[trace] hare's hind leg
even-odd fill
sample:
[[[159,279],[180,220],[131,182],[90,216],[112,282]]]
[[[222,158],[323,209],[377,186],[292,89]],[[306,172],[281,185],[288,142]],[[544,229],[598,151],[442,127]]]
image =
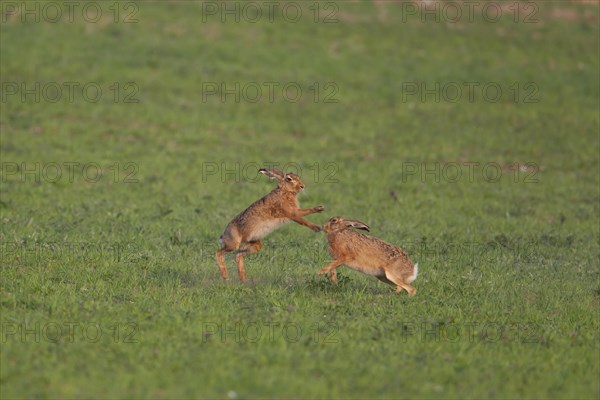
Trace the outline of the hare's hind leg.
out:
[[[223,247],[217,251],[215,258],[218,265],[221,276],[224,280],[228,280],[228,274],[224,258],[224,255],[230,252],[232,252],[238,249],[240,245],[239,239],[233,238],[227,233],[221,236],[220,241],[222,243]]]
[[[381,281],[387,284],[394,286],[396,286],[396,284],[387,278],[385,274],[381,275],[376,275],[375,277]]]
[[[251,242],[246,242],[241,245],[239,251],[236,255],[236,261],[238,268],[238,272],[241,283],[246,281],[246,276],[244,258],[246,256],[258,252],[261,248],[263,244],[259,241],[253,241]]]
[[[218,265],[221,277],[225,280],[229,279],[228,278],[228,274],[224,258],[224,255],[229,252],[234,251],[224,247],[217,251],[215,258]]]
[[[396,292],[400,293],[403,289],[405,289],[410,297],[414,296],[416,293],[416,288],[415,288],[402,280],[399,276],[390,271],[386,270],[385,273],[385,277],[394,284],[396,285]]]

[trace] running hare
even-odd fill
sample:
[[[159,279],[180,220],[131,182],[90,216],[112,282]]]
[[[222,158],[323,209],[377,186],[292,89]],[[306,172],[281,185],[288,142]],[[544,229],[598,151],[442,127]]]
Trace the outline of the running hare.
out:
[[[244,263],[244,257],[259,251],[262,247],[261,240],[270,233],[290,221],[290,220],[310,228],[317,232],[321,232],[321,227],[302,218],[307,215],[323,211],[325,207],[319,206],[307,209],[300,209],[297,194],[304,189],[304,184],[297,175],[290,173],[285,174],[277,169],[262,169],[258,172],[278,181],[278,187],[251,205],[244,211],[238,215],[229,223],[220,239],[223,246],[216,254],[216,259],[222,278],[227,280],[228,274],[224,258],[225,253],[236,252],[236,261],[240,280],[244,282],[246,278]]]
[[[404,289],[413,297],[416,293],[416,288],[408,284],[416,279],[418,271],[418,264],[413,265],[406,253],[400,248],[376,238],[358,232],[352,228],[362,229],[369,232],[369,227],[360,221],[345,219],[341,217],[332,217],[323,227],[327,235],[330,254],[336,259],[320,270],[319,274],[325,274],[331,272],[330,278],[331,282],[337,282],[336,268],[343,264],[353,269],[373,276],[386,283],[396,286],[396,291],[400,292]]]

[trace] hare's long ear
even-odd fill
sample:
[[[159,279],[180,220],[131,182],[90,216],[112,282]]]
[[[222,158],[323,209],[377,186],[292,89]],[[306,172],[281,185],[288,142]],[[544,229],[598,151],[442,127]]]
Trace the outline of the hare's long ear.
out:
[[[270,178],[271,179],[276,179],[281,182],[284,178],[284,174],[279,170],[274,168],[269,169],[261,168],[258,172],[263,174]]]
[[[355,220],[347,220],[345,221],[349,227],[353,227],[357,229],[361,229],[363,230],[370,231],[370,228],[365,224],[359,221]]]

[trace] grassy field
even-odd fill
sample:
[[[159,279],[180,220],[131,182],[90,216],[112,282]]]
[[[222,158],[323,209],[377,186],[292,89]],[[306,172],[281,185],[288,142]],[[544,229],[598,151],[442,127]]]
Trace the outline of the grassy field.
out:
[[[599,6],[568,2],[494,2],[470,10],[462,3],[435,3],[428,13],[419,2],[280,2],[271,10],[261,2],[81,2],[71,11],[61,2],[2,2],[0,42],[1,90],[1,347],[0,396],[4,398],[599,398],[600,390]],[[341,267],[337,286],[316,273],[330,261],[325,237],[293,223],[265,238],[263,251],[247,259],[248,285],[239,284],[233,256],[226,258],[232,280],[222,282],[214,258],[219,238],[230,219],[275,186],[256,169],[270,163],[300,174],[307,186],[299,201],[305,208],[323,204],[326,211],[306,218],[320,224],[336,214],[361,220],[371,226],[371,234],[404,247],[420,268],[416,296],[398,295],[380,281]]]

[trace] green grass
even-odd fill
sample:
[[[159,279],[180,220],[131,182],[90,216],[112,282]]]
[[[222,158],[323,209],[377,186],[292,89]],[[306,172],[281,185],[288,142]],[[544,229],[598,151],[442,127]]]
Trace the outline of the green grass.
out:
[[[73,23],[21,22],[18,16],[2,21],[0,38],[2,95],[0,121],[2,170],[0,207],[2,258],[0,295],[2,324],[0,388],[2,398],[592,398],[600,397],[599,156],[599,7],[565,2],[537,3],[536,23],[514,23],[511,16],[491,24],[478,15],[472,23],[421,22],[418,15],[406,17],[399,3],[364,2],[337,2],[336,24],[314,23],[310,3],[303,3],[302,21],[221,22],[217,16],[204,21],[200,2],[138,2],[137,23],[114,23],[109,3],[99,3],[106,16],[99,23],[86,23],[78,13]],[[248,285],[239,285],[233,257],[226,258],[232,280],[223,284],[213,257],[218,238],[231,218],[274,187],[265,177],[255,179],[255,167],[270,162],[297,164],[308,189],[300,197],[302,206],[326,205],[324,213],[307,217],[318,224],[337,214],[369,223],[373,235],[403,246],[420,266],[416,298],[399,295],[381,282],[342,267],[338,286],[315,274],[330,261],[324,237],[293,223],[265,238],[263,251],[247,260]],[[299,102],[286,101],[278,91],[274,101],[220,100],[219,94],[203,99],[203,82],[243,86],[252,82],[298,83],[304,94]],[[6,94],[14,85],[38,83],[94,82],[104,90],[98,103],[87,102],[76,89],[72,103],[64,92],[58,102]],[[497,83],[504,91],[499,102],[487,101],[477,89],[473,102],[465,95],[455,103],[403,91],[412,82],[430,89],[453,82]],[[486,165],[492,175],[497,164],[503,175],[493,182],[481,174]],[[464,176],[451,183],[452,171],[449,162],[461,165]],[[81,174],[95,175],[95,165],[102,167],[103,176],[94,183]],[[63,176],[54,180],[53,162],[61,166]],[[470,179],[465,162],[479,163]],[[531,165],[526,171],[511,171],[514,163]],[[122,101],[136,87],[135,104]],[[65,163],[76,163],[71,180]],[[118,102],[114,102],[114,82],[119,82]],[[314,102],[315,82],[319,82],[319,101]],[[238,170],[222,178],[223,168]],[[323,102],[329,94],[339,102]]]

